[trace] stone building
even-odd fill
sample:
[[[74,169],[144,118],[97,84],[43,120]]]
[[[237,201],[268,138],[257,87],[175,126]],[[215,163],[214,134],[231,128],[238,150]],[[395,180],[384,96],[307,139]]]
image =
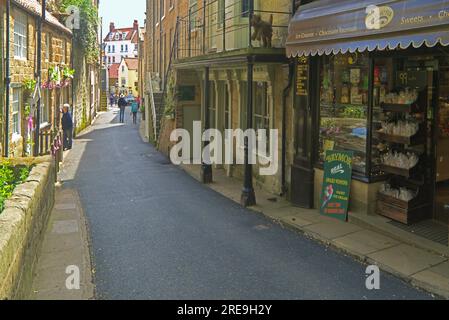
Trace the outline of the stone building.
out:
[[[219,169],[225,170],[229,176],[244,177],[253,176],[257,186],[276,194],[287,194],[290,174],[289,170],[292,157],[293,148],[291,139],[293,127],[292,114],[292,96],[289,78],[291,74],[289,61],[285,54],[285,43],[288,31],[288,24],[292,15],[292,1],[225,0],[215,1],[147,1],[147,35],[146,39],[150,39],[150,51],[146,53],[149,61],[149,72],[153,75],[151,83],[155,86],[160,78],[160,88],[167,100],[175,102],[170,105],[165,103],[164,115],[158,119],[162,124],[158,140],[160,151],[168,153],[173,143],[169,141],[170,134],[174,128],[182,128],[193,134],[193,121],[201,121],[203,127],[215,128],[223,133],[225,129],[247,129],[251,127],[257,129],[279,129],[278,148],[279,159],[274,160],[279,169],[276,174],[268,176],[259,175],[259,165],[251,167],[238,164],[213,166],[212,170]],[[249,24],[252,16],[259,16],[265,22],[272,25],[271,45],[263,42],[259,36],[251,37],[256,30]],[[245,190],[249,190],[251,181],[245,180]]]
[[[73,41],[73,68],[76,72],[76,77],[74,78],[72,95],[73,107],[73,114],[75,129],[75,133],[78,133],[87,127],[91,124],[100,108],[101,82],[101,58],[98,51],[98,56],[92,57],[86,56],[83,44],[79,42],[82,37],[77,37],[76,34],[83,31],[75,29]],[[99,23],[96,27],[96,46],[100,52],[100,44],[101,40],[99,36],[100,32]],[[99,0],[92,0],[93,7],[96,8],[98,15]]]
[[[118,67],[118,77],[120,92],[126,95],[132,94],[135,98],[139,95],[138,88],[138,66],[139,60],[136,58],[123,58],[121,62]]]
[[[138,44],[139,38],[139,25],[137,20],[134,20],[132,27],[124,28],[116,28],[115,23],[111,21],[110,25],[109,32],[103,40],[104,50],[105,50],[104,63],[108,65],[116,63],[120,63],[123,58],[137,58],[139,54],[139,48]]]
[[[33,86],[36,70],[36,48],[37,26],[36,22],[41,13],[41,4],[35,0],[12,0],[9,20],[10,26],[9,62],[11,82],[9,92],[9,102],[5,101],[6,87],[2,80],[1,108],[2,112],[2,150],[7,138],[9,145],[9,156],[18,157],[30,155],[32,151],[32,124],[30,120],[30,116],[35,120],[35,109],[32,102]],[[59,127],[59,111],[62,104],[66,102],[71,102],[71,79],[67,76],[70,72],[71,65],[72,37],[72,32],[54,16],[47,11],[42,36],[42,61],[41,114],[40,130],[44,133],[55,132]],[[1,58],[5,57],[7,48],[6,43],[6,0],[1,0],[0,4],[1,38]],[[5,78],[5,61],[2,65],[2,79]],[[6,133],[5,120],[9,118],[9,129]],[[9,108],[9,117],[5,114],[7,104]]]

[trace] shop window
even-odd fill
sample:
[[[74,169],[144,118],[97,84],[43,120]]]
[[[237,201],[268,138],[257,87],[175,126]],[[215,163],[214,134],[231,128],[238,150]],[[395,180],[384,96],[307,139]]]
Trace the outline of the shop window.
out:
[[[12,130],[13,136],[16,135],[20,135],[21,131],[20,120],[20,114],[21,96],[21,92],[20,88],[13,88],[12,91],[12,101],[11,105],[12,109]]]
[[[23,14],[17,13],[14,18],[14,57],[17,59],[27,59],[27,17]]]
[[[353,171],[366,175],[367,150],[368,112],[369,60],[367,54],[342,54],[333,56],[326,56],[322,58],[320,72],[320,97],[319,120],[320,127],[319,138],[318,159],[322,164],[326,150],[345,150],[354,152]]]

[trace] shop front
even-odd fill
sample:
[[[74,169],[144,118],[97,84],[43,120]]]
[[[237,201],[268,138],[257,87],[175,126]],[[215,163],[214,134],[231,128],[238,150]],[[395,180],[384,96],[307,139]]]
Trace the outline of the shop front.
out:
[[[321,0],[300,7],[290,24],[287,45],[287,55],[296,61],[296,90],[294,98],[294,131],[295,159],[292,168],[292,201],[302,207],[319,207],[324,157],[328,150],[352,151],[354,156],[350,211],[366,214],[377,214],[407,226],[429,220],[446,228],[449,223],[449,46],[449,1],[429,0],[403,0],[339,1]]]

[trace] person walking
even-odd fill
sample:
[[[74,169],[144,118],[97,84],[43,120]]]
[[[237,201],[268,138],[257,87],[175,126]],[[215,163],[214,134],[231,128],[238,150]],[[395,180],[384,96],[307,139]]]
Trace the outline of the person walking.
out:
[[[120,123],[124,123],[125,121],[125,109],[127,105],[127,103],[125,99],[123,93],[120,97],[118,101],[118,105],[120,109],[119,119]]]
[[[137,115],[139,108],[139,104],[137,100],[133,100],[131,103],[131,112],[133,119],[133,124],[137,124]]]
[[[63,151],[72,149],[73,129],[73,122],[72,117],[69,111],[70,109],[70,105],[68,104],[64,104],[63,109],[63,113],[62,117],[61,122],[63,133]]]
[[[114,106],[115,102],[115,97],[114,93],[111,93],[110,96],[110,107],[112,108]]]

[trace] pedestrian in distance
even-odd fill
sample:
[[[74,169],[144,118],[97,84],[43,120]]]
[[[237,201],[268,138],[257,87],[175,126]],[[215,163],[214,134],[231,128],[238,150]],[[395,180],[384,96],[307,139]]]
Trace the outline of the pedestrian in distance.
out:
[[[123,93],[118,100],[118,105],[120,109],[119,118],[120,123],[124,123],[125,121],[125,109],[127,105],[127,101],[125,99]]]
[[[133,124],[137,124],[137,115],[139,108],[139,104],[137,100],[133,100],[131,103],[131,112],[133,119]]]
[[[115,103],[115,97],[114,93],[111,93],[110,96],[110,107],[113,107]]]
[[[63,151],[72,149],[73,129],[73,121],[72,117],[70,113],[70,105],[68,104],[64,104],[63,109],[63,113],[62,117],[61,122],[63,133]]]

